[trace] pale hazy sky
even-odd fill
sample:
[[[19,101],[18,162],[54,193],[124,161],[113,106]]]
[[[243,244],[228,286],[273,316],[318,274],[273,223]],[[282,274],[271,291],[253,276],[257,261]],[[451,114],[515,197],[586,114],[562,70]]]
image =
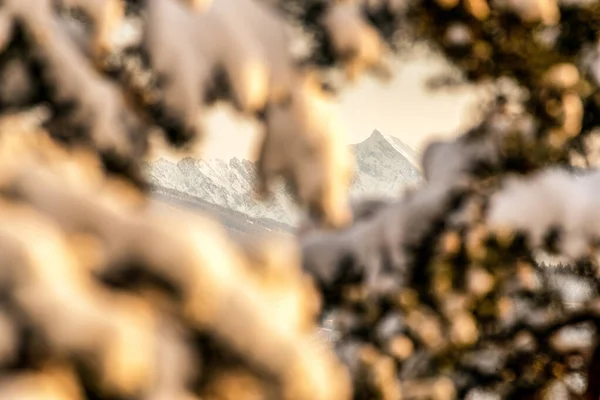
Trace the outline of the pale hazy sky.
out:
[[[445,69],[445,65],[439,58],[429,55],[418,55],[408,61],[396,62],[394,78],[390,82],[381,83],[372,78],[364,77],[351,87],[344,89],[339,99],[339,110],[345,125],[349,144],[360,142],[370,135],[374,129],[399,138],[420,151],[427,142],[435,137],[447,137],[455,134],[457,130],[469,123],[469,116],[479,97],[474,88],[451,93],[431,93],[424,88],[425,78]],[[253,159],[258,136],[258,124],[237,115],[227,107],[220,106],[205,117],[206,135],[203,147],[203,157],[227,159],[235,157]],[[172,159],[181,156],[160,154]]]

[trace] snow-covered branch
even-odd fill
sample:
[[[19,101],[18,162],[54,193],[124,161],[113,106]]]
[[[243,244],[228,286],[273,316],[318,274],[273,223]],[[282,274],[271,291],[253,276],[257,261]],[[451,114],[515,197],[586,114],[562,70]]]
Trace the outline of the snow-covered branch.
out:
[[[480,387],[506,398],[526,398],[558,385],[575,397],[600,395],[594,379],[600,360],[597,348],[600,306],[596,295],[577,307],[565,301],[535,260],[541,251],[572,262],[574,274],[597,282],[597,173],[575,174],[560,169],[579,155],[589,164],[591,139],[600,124],[597,35],[600,11],[599,1],[375,0],[3,0],[0,5],[0,283],[0,397],[179,399],[335,399],[464,398]],[[327,72],[343,70],[345,84],[365,72],[387,77],[386,57],[408,33],[413,41],[424,39],[450,60],[468,82],[494,82],[510,79],[524,95],[516,100],[500,96],[479,124],[454,140],[432,143],[422,156],[425,183],[396,200],[350,204],[347,193],[353,177],[352,158],[345,143]],[[236,243],[210,218],[182,213],[163,214],[145,197],[140,169],[150,131],[160,130],[177,147],[202,138],[202,115],[216,101],[225,101],[262,124],[258,185],[267,196],[275,180],[283,178],[310,218],[299,234],[299,243],[260,242]],[[331,320],[339,334],[334,349],[314,343],[318,316]],[[36,108],[45,111],[31,119],[15,113]]]

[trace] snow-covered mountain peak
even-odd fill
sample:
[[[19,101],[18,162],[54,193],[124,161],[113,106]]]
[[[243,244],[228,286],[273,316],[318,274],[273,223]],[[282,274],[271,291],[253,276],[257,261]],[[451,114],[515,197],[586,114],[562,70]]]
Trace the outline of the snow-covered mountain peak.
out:
[[[390,142],[388,138],[382,133],[379,130],[375,129],[368,138],[358,144],[365,146],[385,146],[392,147]]]
[[[395,137],[385,135],[376,130],[365,140],[352,146],[356,159],[358,170],[351,192],[354,197],[363,196],[396,197],[402,189],[409,185],[413,185],[421,181],[421,173],[414,163],[418,157],[414,150]]]
[[[419,167],[420,161],[418,153],[415,149],[396,137],[381,133],[379,130],[375,129],[367,139],[354,146],[364,152],[372,152],[379,151],[383,153],[392,153],[390,154],[398,153],[409,161],[415,168],[420,169]]]

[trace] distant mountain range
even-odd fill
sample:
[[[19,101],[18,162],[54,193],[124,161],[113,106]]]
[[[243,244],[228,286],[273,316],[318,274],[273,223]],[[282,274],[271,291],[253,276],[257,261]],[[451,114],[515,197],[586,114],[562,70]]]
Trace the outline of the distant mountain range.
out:
[[[172,199],[179,202],[184,201],[190,204],[196,202],[198,207],[211,207],[219,210],[220,214],[235,212],[237,216],[243,215],[265,224],[277,224],[283,230],[291,230],[298,220],[298,210],[283,187],[276,190],[273,199],[267,202],[262,202],[257,199],[255,190],[256,168],[254,162],[233,158],[228,162],[217,159],[196,159],[188,157],[176,162],[172,162],[162,159],[146,164],[145,171],[158,196],[164,199]],[[415,150],[397,138],[383,134],[376,130],[363,142],[351,146],[356,158],[357,173],[351,189],[351,197],[397,197],[406,186],[418,183],[422,178],[418,166],[418,156]]]

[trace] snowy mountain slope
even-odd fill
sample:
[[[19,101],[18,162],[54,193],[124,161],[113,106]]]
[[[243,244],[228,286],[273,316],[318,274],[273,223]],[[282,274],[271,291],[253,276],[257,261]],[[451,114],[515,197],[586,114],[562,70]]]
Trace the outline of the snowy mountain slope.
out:
[[[171,206],[184,209],[201,211],[218,221],[223,225],[232,237],[243,239],[247,237],[255,237],[258,235],[292,235],[294,230],[291,226],[272,220],[264,218],[253,218],[243,213],[222,207],[184,193],[175,190],[158,187],[151,188],[153,198],[158,206]]]
[[[247,160],[232,159],[228,163],[222,160],[200,160],[187,157],[175,163],[162,159],[146,165],[146,172],[151,183],[156,186],[177,191],[211,203],[255,217],[263,217],[290,224],[294,223],[294,206],[283,191],[277,192],[273,200],[266,202],[260,202],[257,198],[254,186],[256,171],[253,163]]]
[[[295,226],[298,220],[298,211],[283,187],[275,191],[273,200],[262,202],[257,199],[255,187],[256,170],[253,162],[235,158],[227,162],[218,159],[200,160],[187,157],[175,163],[162,159],[146,164],[145,171],[151,183],[157,187],[172,190],[221,207],[239,212],[255,218],[263,218],[280,222],[290,226]],[[376,130],[364,142],[350,146],[356,157],[357,173],[351,189],[351,197],[395,197],[408,185],[416,184],[422,179],[416,164],[418,156],[415,150],[395,137],[384,135]]]

